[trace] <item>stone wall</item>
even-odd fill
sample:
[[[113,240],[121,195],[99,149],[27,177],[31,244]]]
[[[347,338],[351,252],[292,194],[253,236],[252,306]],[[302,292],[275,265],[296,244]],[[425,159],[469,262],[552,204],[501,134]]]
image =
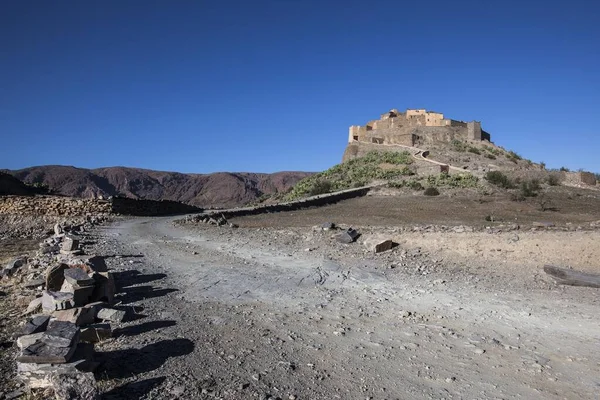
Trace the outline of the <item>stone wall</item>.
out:
[[[117,214],[124,215],[147,216],[171,215],[198,212],[202,212],[200,208],[173,201],[140,200],[117,197],[110,200],[90,199],[80,199],[57,196],[0,196],[0,214],[52,216],[76,216]]]
[[[79,216],[103,214],[110,214],[112,207],[109,201],[90,199],[78,199],[66,197],[54,196],[0,196],[0,214],[38,215],[59,216]]]

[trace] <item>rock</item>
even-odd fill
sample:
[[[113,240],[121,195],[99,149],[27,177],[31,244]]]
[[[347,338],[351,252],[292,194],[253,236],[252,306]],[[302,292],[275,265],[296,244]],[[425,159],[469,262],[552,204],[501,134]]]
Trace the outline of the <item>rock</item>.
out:
[[[27,258],[23,257],[18,257],[7,265],[4,269],[4,276],[10,277],[11,276],[15,273],[23,266],[27,263]]]
[[[390,239],[384,238],[377,236],[373,236],[365,239],[364,244],[369,250],[378,253],[390,250],[397,244]]]
[[[67,252],[71,252],[79,249],[79,240],[66,236],[68,237],[65,237],[61,245],[61,251]]]
[[[349,244],[353,242],[358,238],[359,234],[355,229],[351,228],[348,229],[348,230],[336,236],[336,240],[341,243]]]
[[[56,292],[48,290],[44,290],[42,293],[42,308],[47,311],[63,310],[71,308],[75,306],[74,298],[73,297],[73,293]]]
[[[78,256],[77,260],[78,267],[82,267],[86,273],[94,272],[109,272],[103,257],[98,256],[94,255],[89,255],[91,256],[79,257]]]
[[[48,267],[46,271],[46,289],[52,291],[59,291],[64,281],[64,271],[70,267],[65,264],[56,264]]]
[[[21,350],[41,340],[41,338],[44,332],[37,332],[39,333],[35,333],[21,336],[17,339],[16,343],[18,348]]]
[[[56,223],[54,226],[54,232],[57,237],[62,235],[63,233],[64,235],[64,231],[62,227],[59,223]]]
[[[95,319],[95,313],[92,308],[84,307],[78,307],[65,310],[53,311],[53,317],[55,317],[57,321],[70,322],[78,326],[86,325],[94,323]]]
[[[330,222],[326,222],[320,225],[321,229],[325,231],[334,230],[336,226],[335,225],[334,223]]]
[[[80,342],[96,343],[112,337],[112,332],[110,324],[95,324],[81,329],[80,338]]]
[[[541,228],[545,228],[554,227],[555,225],[554,223],[550,222],[533,222],[532,225],[534,227]]]
[[[82,286],[89,286],[95,283],[94,279],[89,276],[85,271],[79,268],[71,268],[64,270],[63,274],[66,281],[72,284]]]
[[[54,388],[55,398],[58,400],[94,400],[99,399],[98,392],[95,379],[93,373],[72,372],[74,373],[55,373],[51,374],[50,379],[51,386]]]
[[[74,306],[79,307],[84,305],[88,303],[92,300],[92,295],[94,291],[94,286],[84,286],[82,287],[76,284],[72,284],[65,279],[61,288],[60,292],[69,293],[73,293],[73,298]]]
[[[49,323],[48,327],[41,340],[43,342],[53,347],[69,347],[77,344],[80,332],[78,327],[74,323],[63,321],[58,321],[54,320]]]
[[[26,314],[34,313],[38,312],[42,310],[42,297],[38,297],[36,298],[30,302],[26,310]]]
[[[41,364],[17,362],[17,373],[20,381],[21,381],[31,388],[46,388],[51,386],[50,379],[50,375],[54,373],[66,373],[91,372],[95,370],[98,364],[93,361],[93,345],[91,349],[87,344],[79,344],[68,363],[58,364]]]
[[[6,400],[12,400],[20,398],[24,395],[25,395],[25,392],[22,390],[15,390],[4,395],[3,399]]]
[[[59,364],[68,362],[75,351],[75,346],[67,347],[55,347],[38,340],[34,343],[23,349],[20,354],[16,359],[18,362],[25,363],[50,364]]]
[[[106,308],[107,304],[106,302],[99,301],[97,302],[93,302],[88,304],[83,307],[89,309],[90,309],[95,319],[96,319],[98,314],[101,309]]]
[[[109,308],[103,308],[98,312],[96,317],[101,320],[115,322],[121,322],[125,319],[126,312],[122,310],[113,309]]]
[[[93,275],[95,282],[94,290],[91,296],[91,301],[104,301],[108,303],[113,303],[114,297],[116,290],[114,278],[113,274],[109,272],[100,272]]]
[[[50,317],[42,315],[40,316],[36,316],[27,321],[22,331],[22,335],[30,335],[36,333],[45,331],[48,325]]]

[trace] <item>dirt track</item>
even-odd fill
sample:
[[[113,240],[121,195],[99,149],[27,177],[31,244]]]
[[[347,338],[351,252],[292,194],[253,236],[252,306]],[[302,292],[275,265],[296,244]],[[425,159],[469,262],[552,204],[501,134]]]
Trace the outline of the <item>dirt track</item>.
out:
[[[524,262],[535,248],[549,262],[569,263],[573,260],[597,260],[599,232],[536,232],[496,234],[478,233],[433,234],[413,233],[397,239],[401,245],[393,251],[377,255],[366,252],[360,242],[345,246],[332,240],[331,233],[305,227],[283,229],[192,227],[173,226],[170,218],[125,220],[98,231],[95,251],[107,255],[110,266],[119,270],[118,281],[122,288],[122,304],[131,305],[139,316],[121,327],[116,338],[99,346],[108,367],[99,378],[108,398],[270,398],[324,399],[485,398],[594,398],[600,390],[600,356],[597,351],[600,335],[598,289],[558,287],[532,262]],[[461,252],[454,244],[477,241],[481,244],[468,247],[473,254]],[[564,242],[576,244],[577,255],[564,246]]]

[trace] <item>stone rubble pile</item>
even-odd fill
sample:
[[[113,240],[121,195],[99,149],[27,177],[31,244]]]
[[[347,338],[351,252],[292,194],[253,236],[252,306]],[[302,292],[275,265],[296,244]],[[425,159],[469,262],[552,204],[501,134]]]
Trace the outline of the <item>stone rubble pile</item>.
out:
[[[16,340],[19,353],[16,359],[18,379],[31,388],[52,388],[57,399],[97,399],[97,391],[93,372],[99,365],[94,359],[94,343],[111,337],[111,328],[108,322],[122,322],[125,317],[125,311],[111,308],[115,294],[115,282],[102,257],[84,254],[78,232],[88,229],[90,224],[101,222],[88,220],[85,225],[55,224],[54,235],[40,243],[40,249],[33,258],[18,257],[2,270],[1,279],[12,279],[33,298],[24,313],[28,318]]]

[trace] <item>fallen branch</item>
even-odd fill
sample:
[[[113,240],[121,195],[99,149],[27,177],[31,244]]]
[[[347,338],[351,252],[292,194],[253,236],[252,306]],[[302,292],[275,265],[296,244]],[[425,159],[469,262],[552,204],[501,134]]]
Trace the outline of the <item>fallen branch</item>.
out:
[[[576,286],[583,286],[596,288],[600,288],[600,275],[585,273],[573,270],[547,265],[543,267],[544,272],[552,277],[558,284]]]

